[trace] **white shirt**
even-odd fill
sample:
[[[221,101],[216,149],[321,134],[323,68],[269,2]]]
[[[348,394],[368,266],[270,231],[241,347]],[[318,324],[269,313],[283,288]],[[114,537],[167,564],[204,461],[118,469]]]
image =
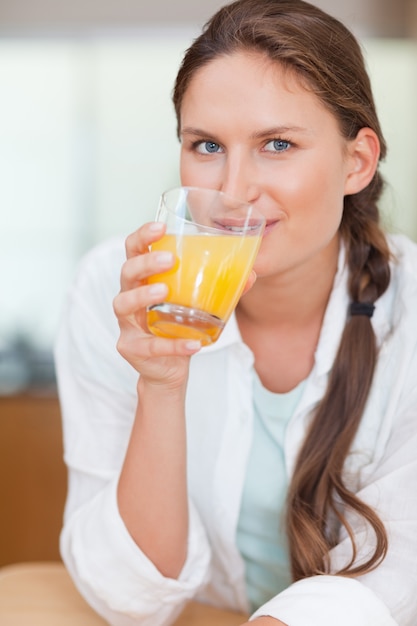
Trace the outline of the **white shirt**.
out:
[[[61,555],[76,584],[91,606],[114,626],[163,626],[171,623],[191,598],[232,609],[248,611],[243,561],[236,547],[236,530],[246,466],[251,444],[253,412],[251,374],[253,354],[241,340],[235,319],[231,319],[218,342],[192,357],[187,399],[188,472],[190,507],[190,524],[187,559],[178,580],[164,578],[132,540],[117,509],[116,488],[135,411],[137,374],[120,356],[115,347],[119,331],[111,303],[119,288],[120,269],[124,259],[123,241],[112,241],[99,246],[84,259],[69,295],[56,345],[55,355],[63,417],[65,457],[69,470],[69,490],[61,539]],[[292,626],[415,626],[417,622],[417,246],[402,237],[395,237],[392,244],[401,263],[394,267],[390,287],[378,301],[372,321],[381,349],[372,389],[352,450],[345,467],[345,480],[361,499],[376,509],[387,528],[390,552],[377,570],[355,579],[333,576],[314,576],[291,585],[260,608],[254,615],[271,615]],[[348,299],[342,251],[312,370],[302,396],[286,430],[285,463],[290,478],[311,411],[323,395],[346,319]],[[350,557],[350,541],[342,530],[339,543],[331,552],[332,571],[337,572]],[[371,541],[357,519],[352,519],[360,554],[365,554]],[[169,509],[165,518],[155,522],[169,524]]]

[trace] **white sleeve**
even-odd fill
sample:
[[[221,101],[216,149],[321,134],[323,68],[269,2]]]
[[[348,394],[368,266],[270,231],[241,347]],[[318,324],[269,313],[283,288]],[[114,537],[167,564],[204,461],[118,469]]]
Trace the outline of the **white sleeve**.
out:
[[[129,436],[136,404],[136,372],[121,358],[116,349],[118,330],[111,303],[117,292],[122,255],[107,254],[105,247],[100,247],[86,257],[69,294],[55,345],[55,359],[63,422],[65,459],[68,469],[68,492],[61,541],[61,555],[77,587],[89,604],[113,626],[162,626],[172,622],[189,599],[193,598],[207,581],[210,568],[210,550],[205,531],[197,512],[190,501],[190,525],[187,560],[178,579],[165,578],[139,549],[126,529],[117,507],[116,487]],[[161,524],[169,524],[169,510],[165,519],[155,521]]]
[[[388,536],[388,552],[386,558],[375,570],[354,579],[338,576],[318,576],[298,581],[259,609],[253,617],[268,614],[281,620],[291,626],[385,626],[415,626],[417,622],[417,378],[416,356],[409,364],[408,372],[396,410],[395,421],[382,456],[369,470],[357,496],[377,511],[386,528]],[[373,544],[373,534],[364,529],[360,519],[349,517],[359,547],[357,559],[365,558]],[[351,544],[344,531],[337,546],[331,552],[332,573],[340,570],[351,558]]]
[[[335,576],[326,576],[322,575],[304,579],[293,584],[277,596],[265,604],[251,616],[251,620],[262,615],[268,615],[279,619],[290,626],[398,626],[397,622],[392,618],[386,606],[367,588],[357,580]]]
[[[132,540],[118,512],[116,501],[117,480],[112,480],[89,502],[73,513],[66,523],[61,536],[61,550],[64,562],[77,587],[90,605],[113,626],[150,626],[171,624],[189,600],[193,598],[207,577],[208,553],[205,535],[194,509],[191,504],[190,519],[190,532],[187,561],[178,580],[164,578]],[[161,524],[169,523],[169,511],[166,519],[160,520]]]

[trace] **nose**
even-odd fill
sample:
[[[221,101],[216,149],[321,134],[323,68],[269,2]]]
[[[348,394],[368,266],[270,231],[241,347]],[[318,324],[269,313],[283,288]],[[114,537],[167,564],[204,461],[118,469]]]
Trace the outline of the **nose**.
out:
[[[221,191],[231,196],[243,201],[252,203],[256,201],[260,194],[260,187],[257,179],[256,168],[249,157],[239,154],[229,154],[225,162],[222,176]]]

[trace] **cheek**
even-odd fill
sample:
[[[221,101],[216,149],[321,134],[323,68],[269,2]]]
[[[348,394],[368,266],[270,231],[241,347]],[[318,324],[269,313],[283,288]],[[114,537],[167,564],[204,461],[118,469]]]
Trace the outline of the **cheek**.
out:
[[[185,151],[180,154],[180,177],[182,185],[187,186],[194,186],[210,188],[214,189],[219,187],[221,180],[221,171],[220,160],[200,162],[192,155]]]
[[[187,177],[188,177],[186,160],[184,158],[183,153],[181,150],[180,157],[180,162],[179,164],[181,184],[185,186],[188,185]]]
[[[282,188],[283,192],[284,210],[287,215],[286,231],[294,245],[317,246],[325,245],[333,237],[339,228],[343,213],[344,179],[341,168],[331,163],[326,162],[320,164],[317,159],[314,163],[310,163],[295,175],[287,176]]]
[[[191,158],[190,154],[188,152],[182,151],[180,157],[180,173],[181,181],[184,186],[203,186],[201,183],[203,178],[201,170],[196,164],[195,159]]]
[[[305,177],[298,187],[293,187],[294,194],[298,194],[299,201],[304,204],[304,210],[308,213],[322,217],[327,217],[331,221],[341,219],[341,215],[343,208],[343,200],[345,193],[345,181],[344,166],[336,160],[333,162],[325,162],[321,164],[317,162],[309,168],[309,172],[305,172]]]

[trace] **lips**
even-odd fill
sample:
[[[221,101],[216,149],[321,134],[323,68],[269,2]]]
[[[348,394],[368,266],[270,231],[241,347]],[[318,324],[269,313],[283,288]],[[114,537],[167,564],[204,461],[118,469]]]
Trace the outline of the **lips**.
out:
[[[245,233],[249,235],[250,231],[259,232],[260,226],[259,220],[255,221],[248,220],[245,218],[240,219],[223,219],[221,220],[217,219],[213,220],[213,224],[216,229],[228,231],[232,234],[237,234],[239,235]]]
[[[266,223],[263,236],[265,236],[282,220],[278,219],[274,219],[276,220],[267,220]]]

